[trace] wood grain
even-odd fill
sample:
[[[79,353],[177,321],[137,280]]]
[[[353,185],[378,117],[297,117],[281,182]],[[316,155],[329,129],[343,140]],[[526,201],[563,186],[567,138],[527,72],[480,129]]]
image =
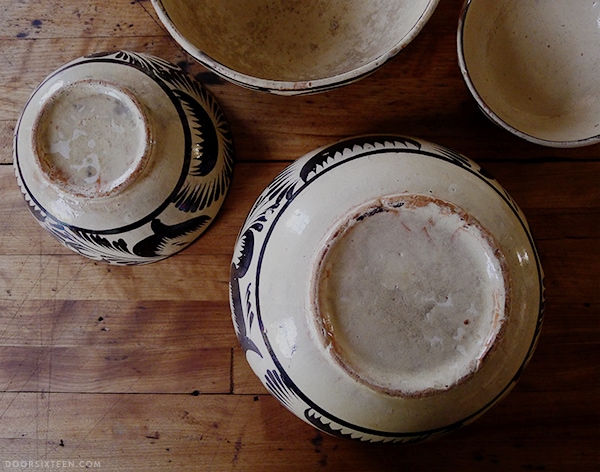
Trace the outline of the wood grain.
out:
[[[129,395],[125,394],[81,395],[58,393],[5,393],[0,400],[0,411],[5,411],[4,420],[0,425],[0,448],[3,456],[19,461],[41,456],[47,460],[98,461],[101,470],[151,471],[174,470],[198,471],[265,470],[273,471],[340,470],[380,471],[398,469],[438,471],[461,470],[593,470],[597,463],[596,442],[592,439],[596,425],[584,420],[590,414],[587,405],[594,400],[589,393],[583,403],[581,394],[562,393],[560,401],[542,409],[547,393],[514,392],[504,402],[479,421],[478,427],[459,431],[445,440],[402,448],[359,445],[322,435],[294,417],[268,395]],[[16,421],[26,427],[11,431],[8,425]],[[17,436],[13,441],[6,440],[7,434]],[[564,455],[566,442],[571,453]]]
[[[0,0],[0,470],[25,470],[30,461],[66,461],[67,467],[117,471],[376,471],[401,470],[452,471],[600,471],[600,249],[600,145],[569,149],[544,148],[524,141],[495,126],[481,114],[463,82],[456,57],[456,27],[463,0],[443,0],[421,34],[391,62],[367,78],[338,90],[302,97],[281,97],[242,89],[219,78],[184,53],[159,23],[150,1]],[[315,148],[349,136],[369,133],[393,133],[419,137],[455,149],[483,165],[510,193],[527,215],[544,268],[547,299],[545,322],[537,351],[516,388],[504,401],[472,425],[435,442],[405,447],[360,444],[323,435],[291,414],[272,397],[250,369],[234,334],[228,303],[228,276],[234,242],[248,211],[265,186],[290,162]],[[196,243],[170,259],[146,267],[115,267],[97,263],[74,254],[44,232],[32,218],[18,188],[11,163],[13,135],[19,114],[33,90],[51,71],[82,55],[116,48],[151,53],[176,63],[205,84],[222,106],[232,128],[235,144],[235,176],[220,215]]]

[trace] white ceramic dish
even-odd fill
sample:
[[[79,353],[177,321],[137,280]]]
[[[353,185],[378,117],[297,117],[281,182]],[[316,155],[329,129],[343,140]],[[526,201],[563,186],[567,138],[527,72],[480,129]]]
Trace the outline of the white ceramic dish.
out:
[[[437,6],[438,0],[346,0],[301,2],[254,0],[240,2],[173,0],[151,0],[155,10],[168,31],[183,48],[205,66],[227,79],[245,87],[282,94],[296,94],[323,91],[352,82],[372,72],[397,54],[419,33]]]
[[[234,325],[249,364],[268,390],[298,417],[327,433],[363,441],[409,443],[436,437],[473,421],[506,395],[514,385],[533,352],[541,328],[543,308],[543,275],[524,215],[503,188],[466,157],[425,141],[397,136],[367,136],[350,139],[313,151],[286,168],[263,192],[248,215],[236,243],[231,270],[230,299]]]
[[[541,145],[557,147],[577,147],[600,142],[600,48],[600,2],[589,0],[570,2],[558,0],[469,0],[465,4],[458,28],[458,51],[461,70],[468,87],[485,114],[499,125],[520,137]]]
[[[29,208],[40,224],[67,247],[87,257],[116,264],[143,264],[163,259],[185,248],[199,236],[215,218],[228,190],[232,172],[232,143],[229,128],[217,103],[204,87],[177,67],[157,57],[125,51],[81,57],[65,65],[46,78],[33,93],[24,108],[15,130],[14,163],[16,176]]]

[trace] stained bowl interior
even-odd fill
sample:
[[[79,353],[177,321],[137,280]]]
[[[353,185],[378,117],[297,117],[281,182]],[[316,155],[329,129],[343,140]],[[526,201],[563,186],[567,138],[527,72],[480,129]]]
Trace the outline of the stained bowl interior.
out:
[[[600,2],[565,2],[561,0],[548,0],[541,2],[534,0],[472,0],[466,5],[459,31],[459,56],[466,81],[482,108],[493,120],[516,134],[540,144],[565,147],[587,144],[600,140],[600,62],[597,57],[600,46]]]
[[[341,0],[294,2],[287,0],[258,0],[236,1],[210,0],[199,2],[187,0],[152,0],[157,12],[173,36],[195,57],[223,74],[243,81],[248,80],[242,76],[277,82],[306,82],[338,76],[376,66],[378,62],[397,52],[417,34],[436,6],[438,0]]]

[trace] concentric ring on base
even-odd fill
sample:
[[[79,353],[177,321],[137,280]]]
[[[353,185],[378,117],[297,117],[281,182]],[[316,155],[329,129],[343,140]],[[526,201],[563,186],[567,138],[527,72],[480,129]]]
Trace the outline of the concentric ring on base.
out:
[[[475,373],[500,335],[508,312],[509,284],[503,255],[490,234],[471,216],[451,203],[427,196],[403,195],[378,199],[356,209],[335,227],[315,265],[313,283],[315,317],[323,341],[334,359],[351,375],[364,384],[387,394],[411,397],[423,396],[450,389]]]
[[[33,137],[33,146],[37,163],[50,184],[71,195],[83,197],[102,197],[117,193],[131,184],[142,171],[147,160],[151,141],[148,121],[140,104],[131,93],[119,86],[101,80],[87,79],[72,83],[58,89],[45,103],[34,126]]]

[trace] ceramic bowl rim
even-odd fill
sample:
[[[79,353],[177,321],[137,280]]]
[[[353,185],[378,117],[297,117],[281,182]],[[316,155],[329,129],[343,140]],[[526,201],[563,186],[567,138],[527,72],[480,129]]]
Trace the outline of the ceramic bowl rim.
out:
[[[562,148],[571,148],[582,147],[595,144],[600,142],[600,133],[589,137],[572,140],[554,140],[541,138],[523,131],[511,125],[500,117],[486,102],[476,88],[466,63],[464,47],[464,35],[466,20],[471,5],[478,0],[465,0],[462,7],[458,22],[457,35],[456,39],[457,43],[458,61],[462,76],[470,92],[476,101],[478,106],[489,119],[502,128],[521,138],[536,144],[549,147]]]
[[[265,79],[239,72],[216,60],[196,46],[181,32],[169,15],[162,0],[150,0],[159,18],[169,33],[182,48],[200,63],[220,76],[237,85],[255,90],[284,95],[295,95],[316,93],[340,87],[356,81],[374,72],[392,59],[413,40],[423,29],[433,14],[440,0],[426,0],[427,4],[412,28],[391,48],[374,59],[363,65],[345,72],[332,75],[322,78],[293,81]]]

